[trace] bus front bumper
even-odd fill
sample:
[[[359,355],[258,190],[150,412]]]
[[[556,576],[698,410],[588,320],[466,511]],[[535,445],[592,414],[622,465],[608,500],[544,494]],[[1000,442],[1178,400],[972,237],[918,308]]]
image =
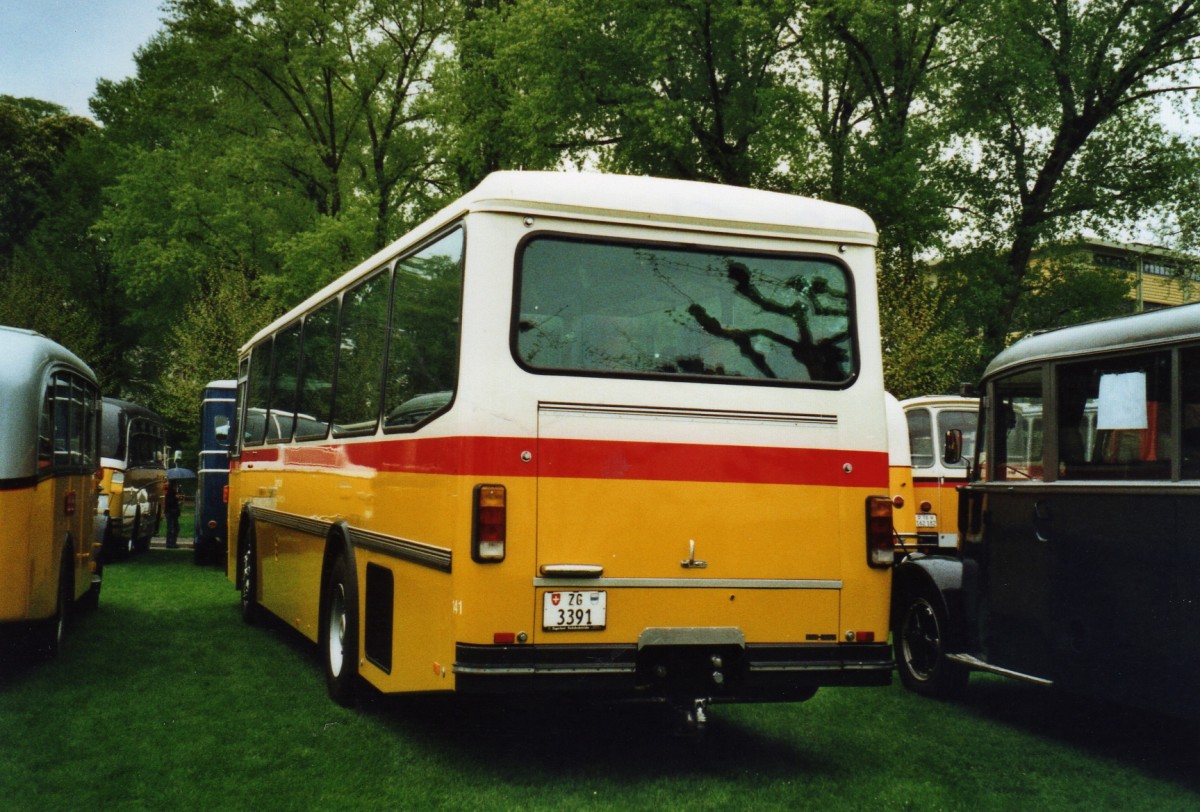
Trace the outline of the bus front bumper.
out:
[[[817,688],[835,686],[884,686],[890,684],[893,661],[887,643],[808,645],[683,646],[639,647],[635,645],[476,645],[459,643],[456,647],[455,679],[457,691],[467,694],[587,693],[620,698],[670,699],[702,697],[718,702],[803,700],[809,698]]]

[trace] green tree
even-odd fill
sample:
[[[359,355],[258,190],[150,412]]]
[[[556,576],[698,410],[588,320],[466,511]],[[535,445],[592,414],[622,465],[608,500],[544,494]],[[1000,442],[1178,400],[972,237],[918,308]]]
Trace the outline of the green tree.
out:
[[[963,182],[963,209],[976,246],[1005,246],[997,270],[974,281],[993,290],[984,294],[995,307],[974,310],[985,339],[985,356],[998,351],[1009,338],[1027,299],[1040,293],[1041,277],[1031,260],[1036,249],[1084,227],[1103,228],[1136,222],[1144,213],[1179,200],[1180,183],[1193,168],[1193,146],[1155,122],[1158,102],[1167,95],[1192,90],[1188,78],[1200,56],[1200,8],[1191,0],[1004,0],[985,5],[978,27],[978,57],[965,75],[957,105],[964,115],[960,131],[968,148],[977,145],[977,158]],[[1061,315],[1051,311],[1052,323],[1038,323],[1038,309],[1025,305],[1026,328],[1056,326]]]

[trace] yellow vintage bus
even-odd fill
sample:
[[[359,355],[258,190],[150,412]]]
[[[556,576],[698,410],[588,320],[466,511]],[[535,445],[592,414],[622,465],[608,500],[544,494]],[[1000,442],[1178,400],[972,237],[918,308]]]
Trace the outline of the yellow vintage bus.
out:
[[[931,395],[907,399],[901,402],[907,421],[911,451],[917,542],[916,547],[924,551],[953,550],[958,548],[958,488],[967,482],[967,462],[973,455],[979,404],[978,398],[949,395]],[[946,437],[952,431],[960,438],[964,448],[957,449],[953,462],[947,462]]]
[[[95,529],[105,560],[115,560],[132,552],[143,552],[149,549],[151,539],[157,533],[164,511],[164,490],[166,482],[166,454],[164,422],[158,414],[139,404],[124,400],[105,397],[102,402],[101,439],[101,477]]]
[[[331,696],[349,704],[360,678],[384,692],[571,693],[671,701],[702,722],[709,701],[805,700],[823,685],[887,685],[892,669],[888,640],[892,526],[872,221],[858,210],[786,195],[683,181],[592,174],[504,172],[490,175],[480,186],[257,333],[240,351],[238,441],[229,472],[229,569],[248,621],[264,608],[318,643]]]
[[[99,394],[96,378],[88,366],[64,347],[35,332],[0,326],[0,476],[0,600],[0,622],[7,631],[32,631],[34,643],[41,654],[57,656],[71,609],[77,603],[94,605],[98,601],[102,575],[92,536],[91,522],[96,500],[95,474],[98,463]]]
[[[889,463],[889,492],[892,498],[894,539],[898,559],[918,548],[918,538],[916,528],[916,496],[913,480],[913,467],[908,428],[905,413],[898,399],[890,393],[885,393],[888,435]]]

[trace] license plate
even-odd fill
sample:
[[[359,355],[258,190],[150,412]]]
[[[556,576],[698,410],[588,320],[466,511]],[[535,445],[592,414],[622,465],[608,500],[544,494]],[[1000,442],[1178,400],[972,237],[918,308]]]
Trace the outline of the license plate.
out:
[[[606,591],[550,591],[543,594],[543,629],[547,631],[604,630],[606,623]]]
[[[916,527],[921,528],[937,528],[937,518],[936,514],[924,513],[918,513],[916,516]]]

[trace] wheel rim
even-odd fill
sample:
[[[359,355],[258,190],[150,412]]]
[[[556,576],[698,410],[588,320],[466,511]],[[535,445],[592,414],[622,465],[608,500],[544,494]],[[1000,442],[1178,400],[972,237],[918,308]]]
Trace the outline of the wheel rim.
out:
[[[901,634],[902,652],[905,664],[912,676],[921,681],[926,681],[932,678],[942,655],[941,631],[936,612],[931,603],[926,598],[917,598],[910,606],[905,618]]]
[[[340,676],[344,662],[344,645],[346,630],[346,619],[344,587],[341,583],[337,583],[332,590],[328,613],[328,661],[331,674],[335,677]]]
[[[251,547],[247,547],[244,551],[242,559],[242,578],[241,601],[243,609],[248,608],[251,603],[253,592],[252,575],[253,577],[253,560]]]

